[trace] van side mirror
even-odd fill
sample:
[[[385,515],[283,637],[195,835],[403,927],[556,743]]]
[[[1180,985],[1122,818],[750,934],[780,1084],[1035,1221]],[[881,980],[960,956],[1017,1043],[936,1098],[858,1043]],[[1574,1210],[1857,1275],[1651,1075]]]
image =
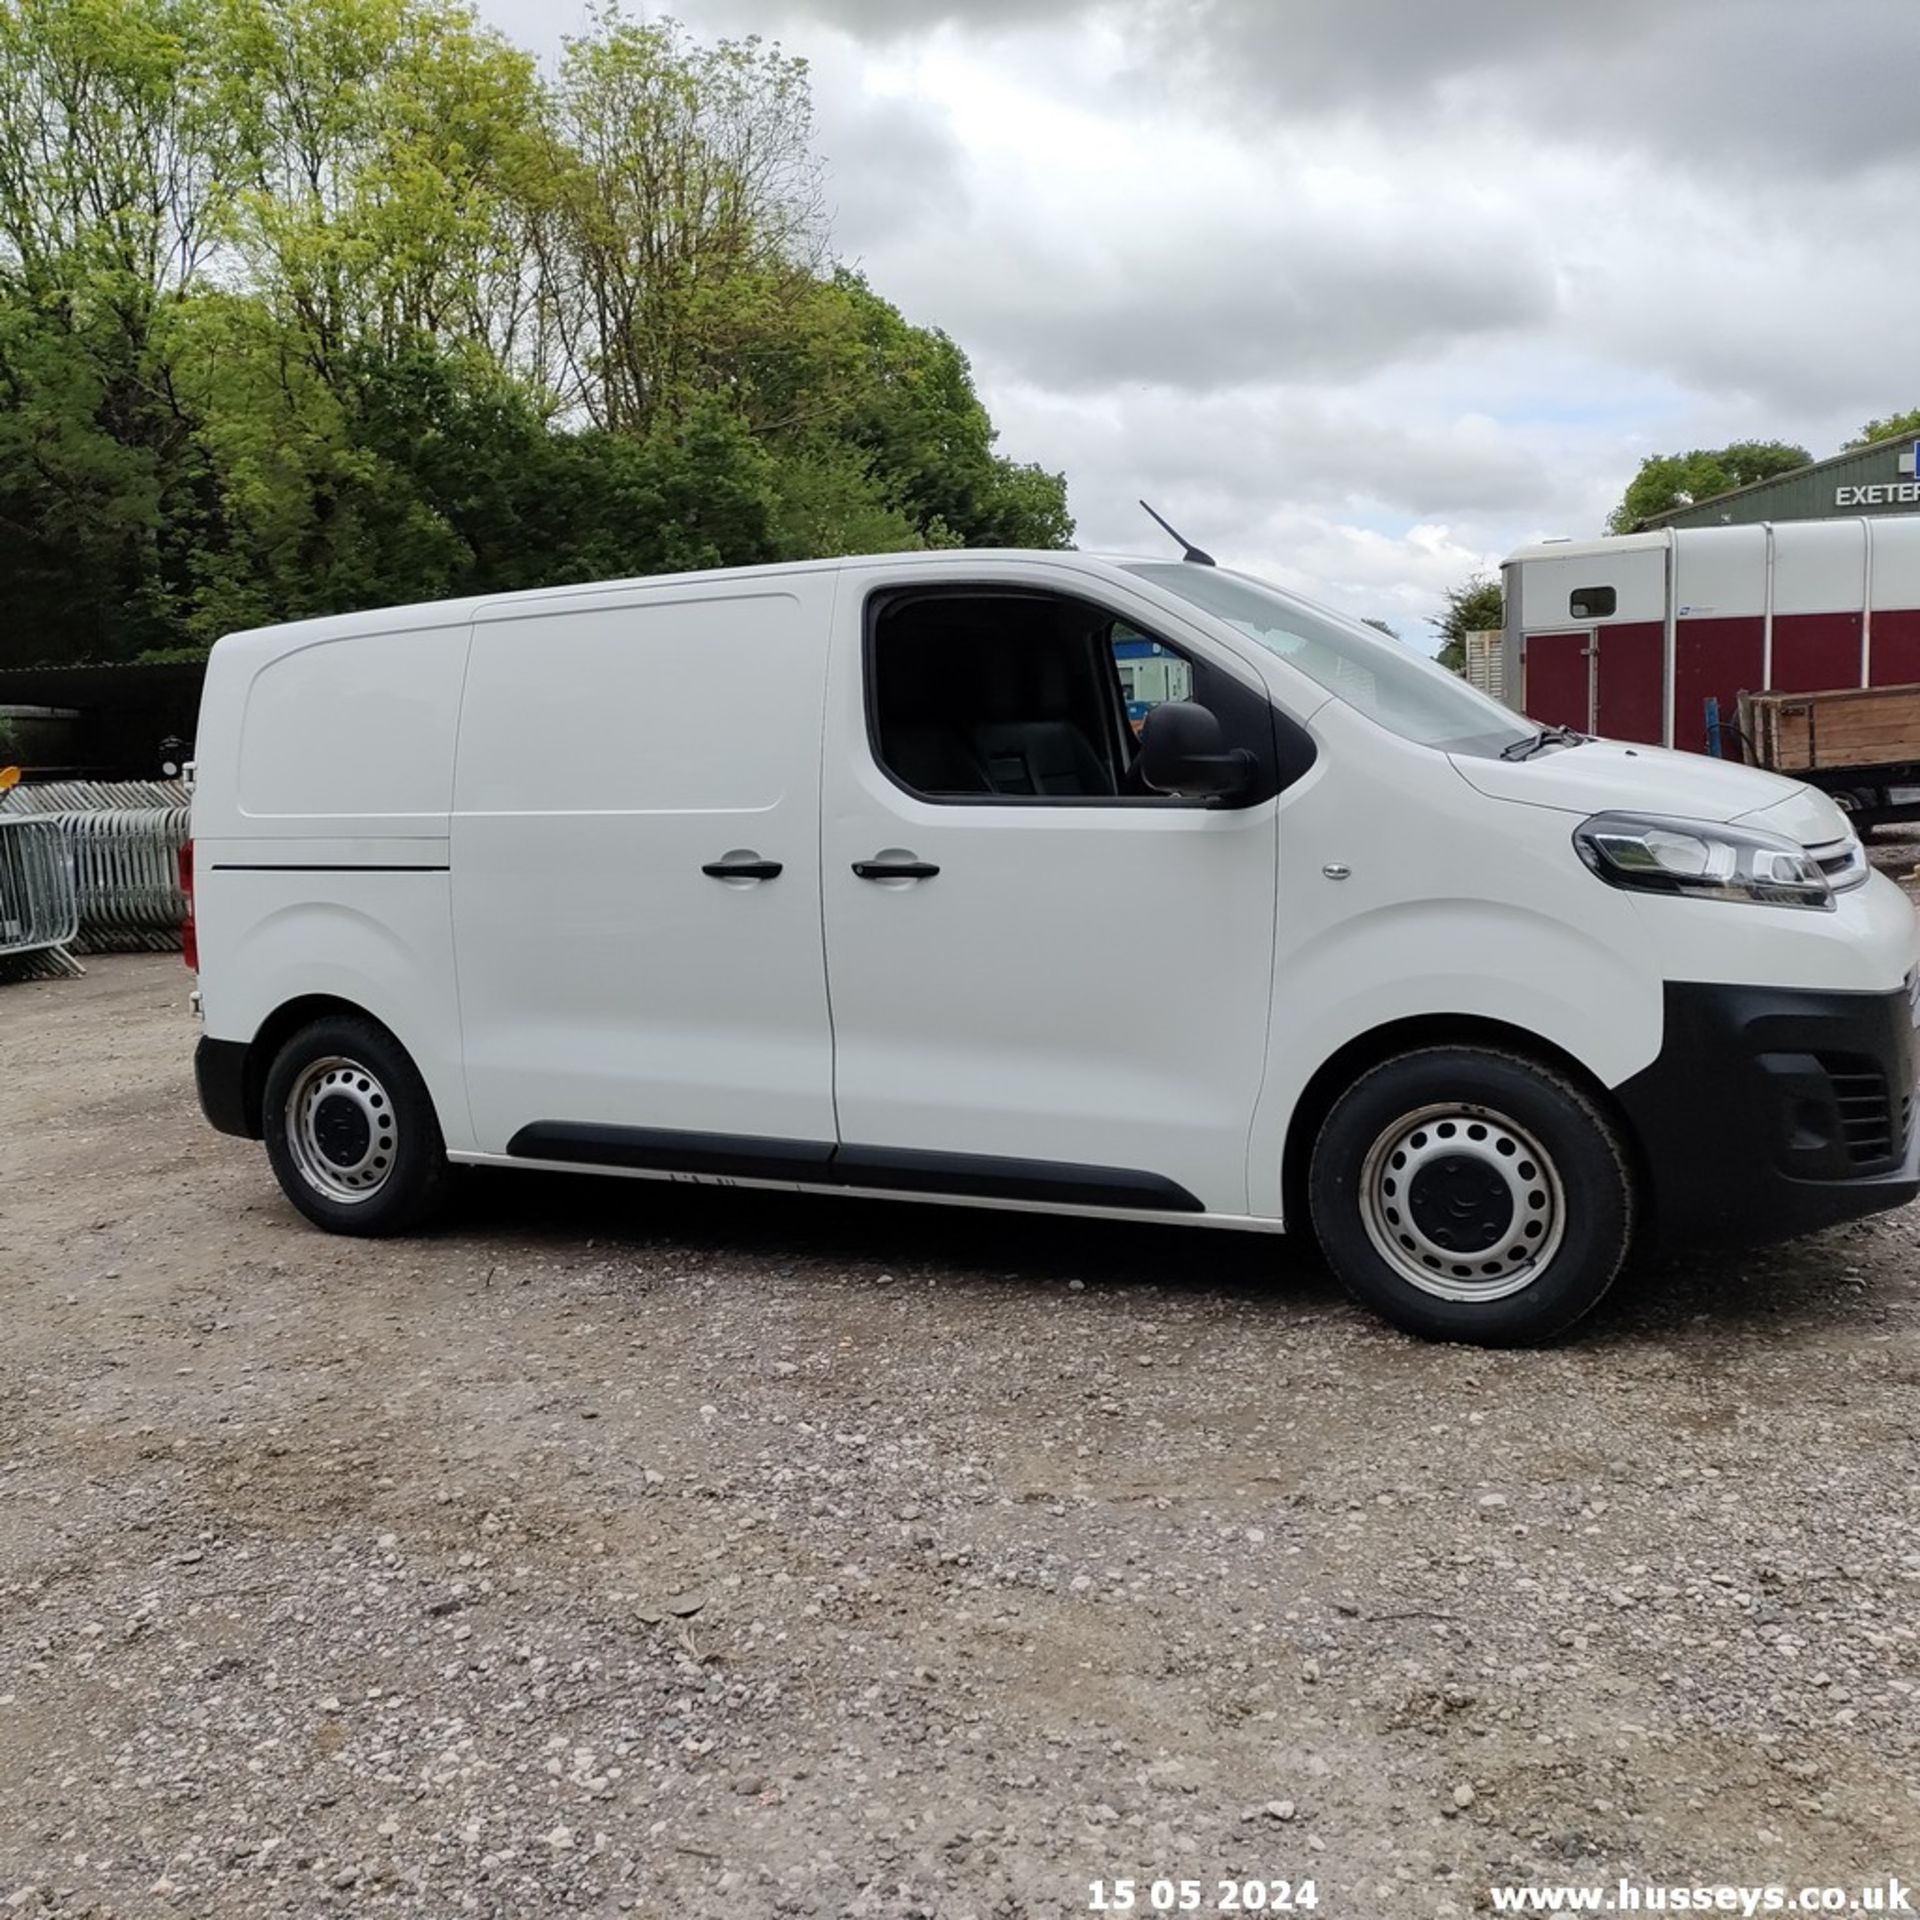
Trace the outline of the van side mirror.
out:
[[[1254,756],[1245,749],[1229,749],[1218,717],[1208,708],[1192,701],[1172,701],[1151,709],[1140,732],[1140,774],[1147,786],[1160,793],[1187,798],[1226,798],[1246,790],[1255,770]]]

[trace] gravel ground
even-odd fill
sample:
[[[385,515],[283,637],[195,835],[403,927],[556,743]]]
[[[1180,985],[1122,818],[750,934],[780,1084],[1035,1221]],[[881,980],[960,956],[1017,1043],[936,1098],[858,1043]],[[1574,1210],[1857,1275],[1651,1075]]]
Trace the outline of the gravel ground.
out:
[[[474,1177],[452,1222],[429,1238],[364,1246],[315,1233],[278,1198],[259,1149],[206,1131],[190,1097],[187,983],[176,957],[95,959],[86,980],[0,987],[0,1912],[98,1915],[1064,1916],[1086,1912],[1093,1878],[1219,1878],[1315,1879],[1323,1917],[1468,1914],[1510,1880],[1842,1883],[1920,1869],[1920,1209],[1765,1254],[1661,1263],[1630,1282],[1575,1345],[1516,1355],[1419,1346],[1350,1309],[1308,1254],[1264,1239],[585,1179]]]

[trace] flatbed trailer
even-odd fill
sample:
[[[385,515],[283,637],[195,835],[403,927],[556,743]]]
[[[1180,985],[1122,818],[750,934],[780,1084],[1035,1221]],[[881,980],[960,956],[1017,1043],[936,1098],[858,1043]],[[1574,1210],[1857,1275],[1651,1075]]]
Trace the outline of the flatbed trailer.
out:
[[[1825,789],[1864,826],[1920,819],[1920,683],[1891,686],[1839,688],[1806,692],[1741,692],[1738,696],[1738,734],[1744,757],[1751,763]]]

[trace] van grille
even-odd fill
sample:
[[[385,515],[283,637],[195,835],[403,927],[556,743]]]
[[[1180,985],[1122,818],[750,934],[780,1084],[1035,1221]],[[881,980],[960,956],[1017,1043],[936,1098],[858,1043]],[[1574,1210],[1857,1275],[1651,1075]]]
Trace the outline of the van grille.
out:
[[[1904,1154],[1913,1112],[1910,1093],[1894,1101],[1883,1072],[1874,1062],[1861,1056],[1824,1054],[1819,1057],[1833,1087],[1845,1149],[1856,1168],[1900,1159]]]
[[[1844,892],[1865,884],[1872,869],[1859,839],[1851,836],[1846,840],[1808,848],[1807,852],[1826,878],[1834,892]]]

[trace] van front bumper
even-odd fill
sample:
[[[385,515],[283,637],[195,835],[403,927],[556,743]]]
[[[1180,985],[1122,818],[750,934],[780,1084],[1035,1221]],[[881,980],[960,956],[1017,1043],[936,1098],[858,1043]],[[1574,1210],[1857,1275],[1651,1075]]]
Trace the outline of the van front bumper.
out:
[[[1920,975],[1901,988],[1882,994],[1667,983],[1663,1048],[1654,1062],[1614,1091],[1641,1145],[1661,1237],[1752,1242],[1783,1239],[1904,1204],[1920,1195],[1920,1118],[1916,1118],[1916,1018],[1920,1016]]]

